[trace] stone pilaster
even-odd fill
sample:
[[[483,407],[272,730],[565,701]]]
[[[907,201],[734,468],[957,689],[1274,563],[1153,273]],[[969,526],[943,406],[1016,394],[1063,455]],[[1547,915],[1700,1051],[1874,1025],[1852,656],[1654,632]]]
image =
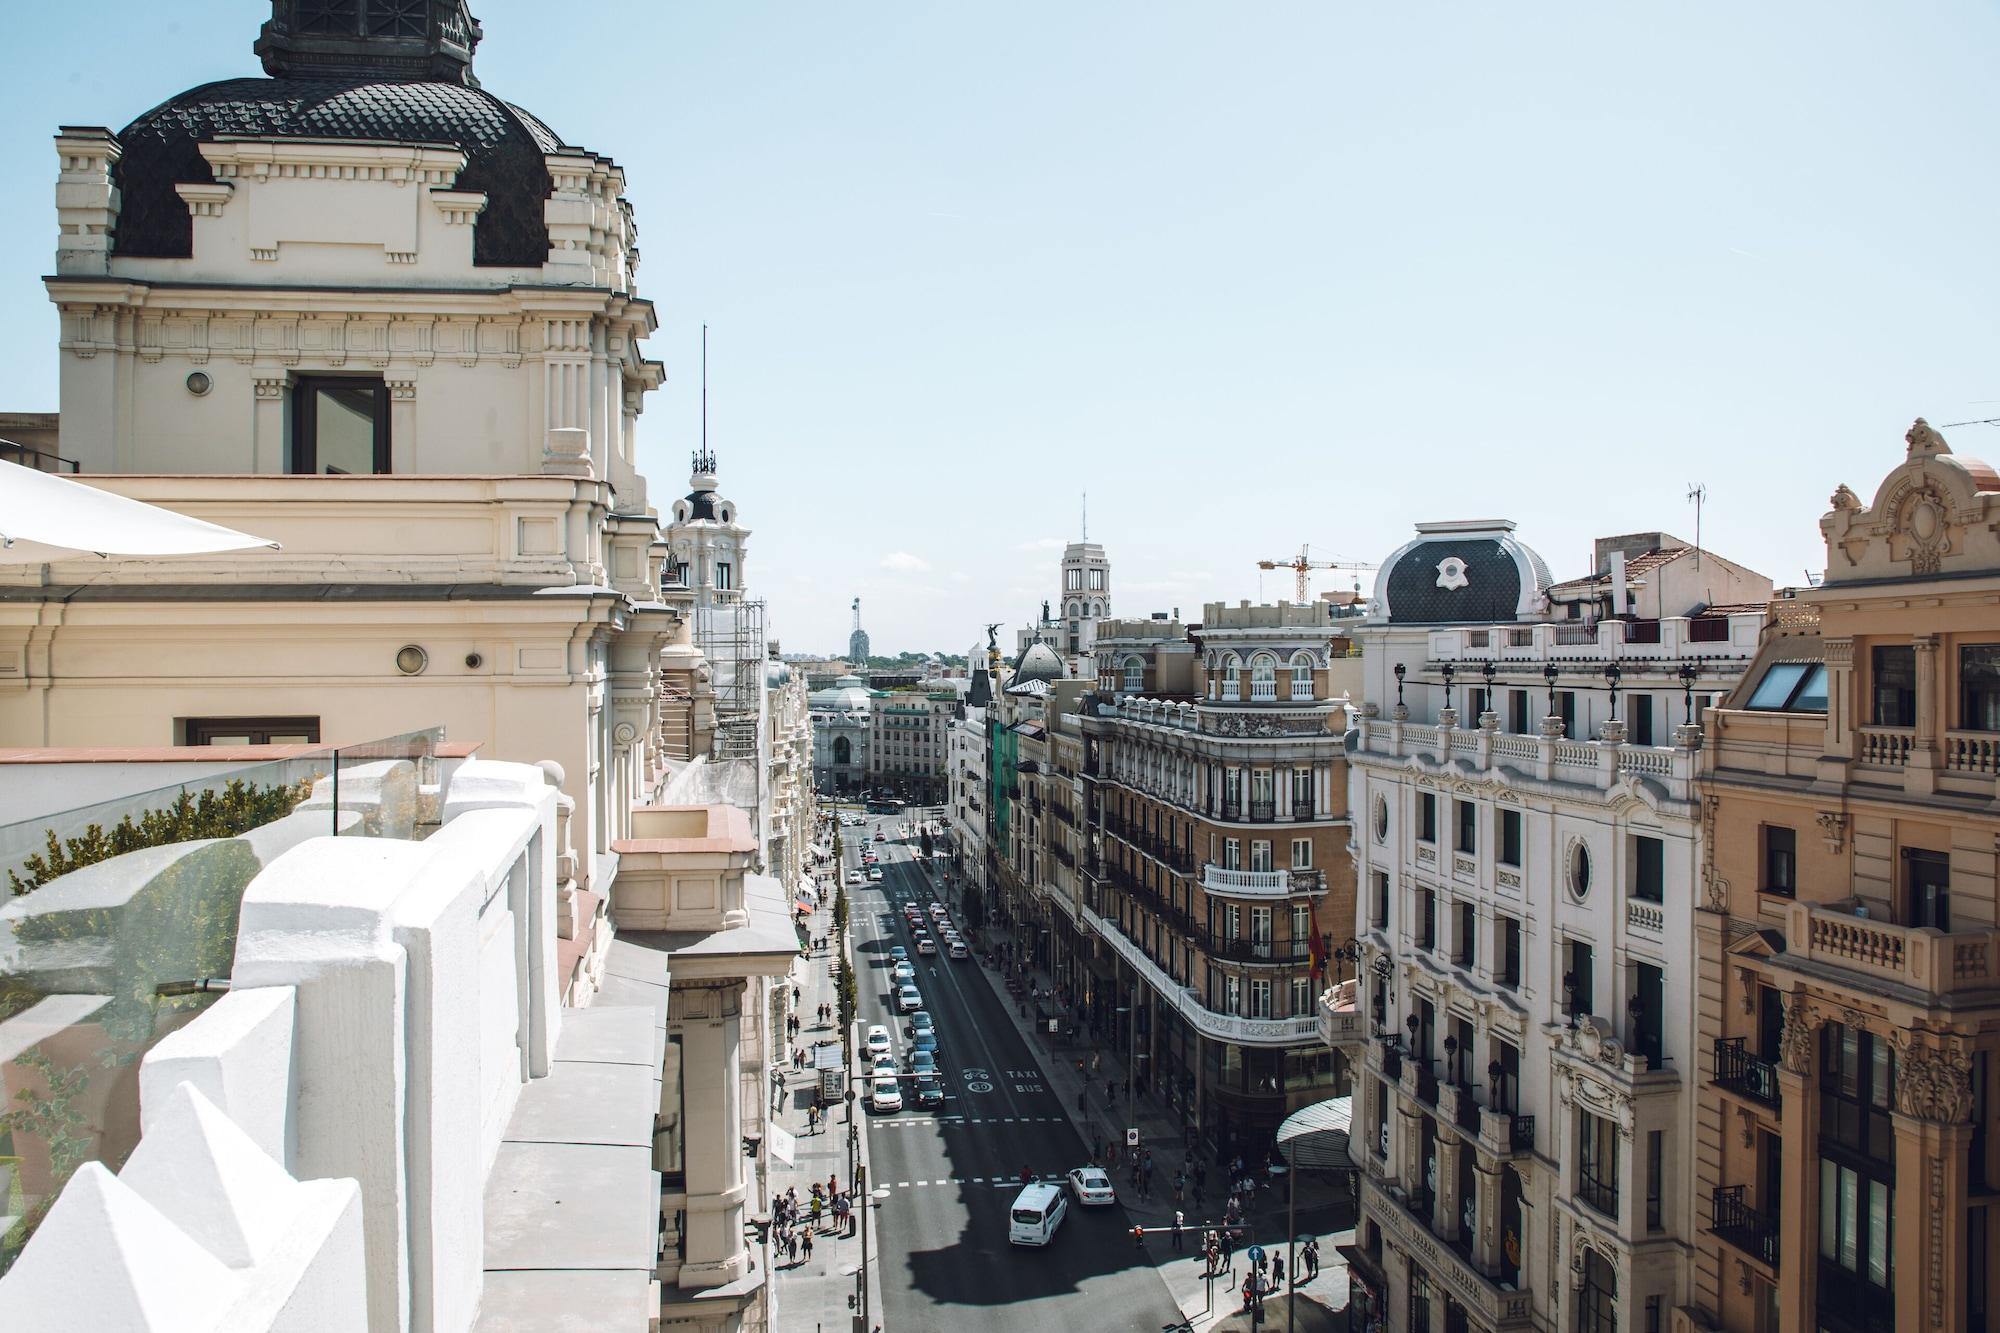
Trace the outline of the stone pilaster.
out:
[[[688,1136],[686,1155],[686,1255],[678,1280],[681,1288],[705,1288],[732,1282],[748,1274],[749,1255],[742,1235],[746,1192],[743,1168],[741,1091],[737,1077],[743,980],[734,978],[713,982],[673,984],[670,994],[670,1030],[682,1040],[683,1099]]]

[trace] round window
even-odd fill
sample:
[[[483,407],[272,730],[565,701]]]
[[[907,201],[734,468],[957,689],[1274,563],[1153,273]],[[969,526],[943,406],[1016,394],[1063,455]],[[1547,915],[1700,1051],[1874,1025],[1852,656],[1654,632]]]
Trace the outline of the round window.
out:
[[[1580,841],[1574,841],[1570,848],[1568,873],[1570,891],[1578,900],[1587,896],[1591,881],[1591,859],[1587,847]]]
[[[1388,809],[1384,797],[1378,794],[1375,798],[1373,806],[1373,827],[1375,837],[1378,843],[1385,841],[1388,827]]]

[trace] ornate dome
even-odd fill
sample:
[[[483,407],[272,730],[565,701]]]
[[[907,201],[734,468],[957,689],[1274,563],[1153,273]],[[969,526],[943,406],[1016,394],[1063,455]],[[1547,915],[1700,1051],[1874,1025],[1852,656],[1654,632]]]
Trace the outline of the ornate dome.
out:
[[[1505,519],[1417,524],[1418,537],[1390,555],[1378,574],[1369,619],[1393,623],[1468,624],[1507,622],[1539,613],[1552,578],[1542,557],[1513,536],[1514,523]]]
[[[271,16],[255,45],[271,78],[233,78],[189,89],[138,117],[118,135],[123,154],[113,171],[122,196],[113,252],[130,257],[184,258],[192,254],[192,219],[174,186],[214,181],[198,145],[223,136],[280,137],[453,145],[468,156],[454,188],[489,196],[474,228],[475,264],[535,268],[547,263],[549,243],[542,207],[553,190],[543,155],[565,150],[561,139],[538,118],[480,89],[469,65],[481,32],[460,0],[273,0]]]
[[[774,689],[787,685],[791,679],[791,668],[782,661],[772,660],[767,662],[765,679],[767,688]]]
[[[1047,643],[1036,641],[1025,650],[1015,664],[1013,677],[1009,683],[1010,687],[1024,684],[1034,681],[1049,681],[1062,679],[1066,673],[1061,659]]]
[[[872,695],[865,682],[855,675],[847,675],[836,680],[833,685],[815,692],[810,696],[809,705],[813,711],[855,714],[869,712]]]

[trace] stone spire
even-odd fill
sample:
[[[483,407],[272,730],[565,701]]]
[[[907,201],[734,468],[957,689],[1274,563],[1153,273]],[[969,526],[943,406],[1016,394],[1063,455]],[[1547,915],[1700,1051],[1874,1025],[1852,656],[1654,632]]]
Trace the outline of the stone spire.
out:
[[[478,87],[471,70],[472,55],[483,33],[463,0],[272,0],[272,16],[263,26],[253,48],[267,73],[275,77],[326,78],[374,77],[389,80],[453,82]]]

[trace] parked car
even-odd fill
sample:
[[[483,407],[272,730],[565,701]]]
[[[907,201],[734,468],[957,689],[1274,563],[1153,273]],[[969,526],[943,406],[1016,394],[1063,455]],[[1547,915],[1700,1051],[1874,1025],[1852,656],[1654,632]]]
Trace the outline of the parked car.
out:
[[[970,956],[968,946],[961,940],[954,938],[949,942],[947,952],[950,959],[954,961],[967,960]]]

